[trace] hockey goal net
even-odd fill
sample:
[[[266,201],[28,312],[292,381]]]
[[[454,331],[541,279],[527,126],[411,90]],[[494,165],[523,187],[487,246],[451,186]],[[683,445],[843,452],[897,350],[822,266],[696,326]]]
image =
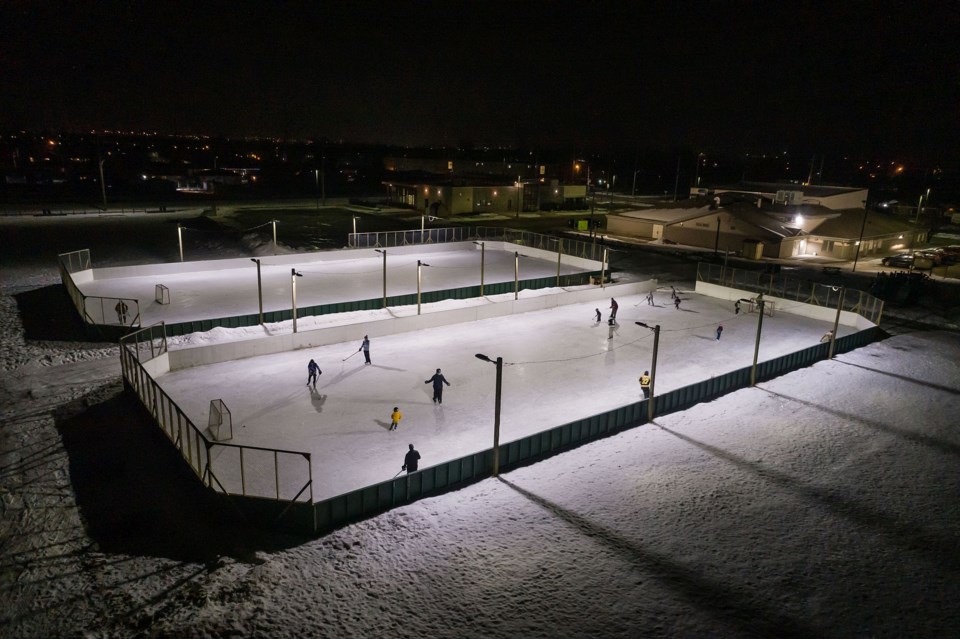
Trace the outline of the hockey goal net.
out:
[[[170,304],[170,295],[168,287],[162,284],[157,284],[155,287],[155,301],[160,304]]]
[[[767,299],[762,300],[763,313],[767,316],[773,316],[774,314],[775,304],[773,300]],[[752,298],[748,300],[748,313],[754,313],[759,312],[761,304],[759,298]]]
[[[215,400],[211,400],[208,421],[208,429],[211,435],[216,441],[220,441],[232,439],[232,414],[220,398]]]

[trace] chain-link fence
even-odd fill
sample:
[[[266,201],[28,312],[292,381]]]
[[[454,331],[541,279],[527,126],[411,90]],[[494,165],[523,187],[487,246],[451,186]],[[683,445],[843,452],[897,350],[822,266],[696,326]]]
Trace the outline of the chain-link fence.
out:
[[[751,291],[803,303],[832,308],[836,308],[839,301],[843,300],[843,310],[859,314],[875,324],[879,324],[883,308],[883,301],[867,292],[841,286],[823,284],[775,274],[737,268],[702,262],[697,267],[697,280],[736,289]]]

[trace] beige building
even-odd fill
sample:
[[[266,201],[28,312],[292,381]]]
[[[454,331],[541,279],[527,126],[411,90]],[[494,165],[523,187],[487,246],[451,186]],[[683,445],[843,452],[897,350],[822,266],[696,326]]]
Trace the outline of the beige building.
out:
[[[438,217],[486,213],[516,214],[544,209],[575,208],[579,205],[585,205],[586,185],[563,185],[554,179],[549,185],[533,181],[517,182],[502,184],[482,184],[475,180],[440,180],[425,178],[416,180],[386,182],[388,203],[407,207]]]

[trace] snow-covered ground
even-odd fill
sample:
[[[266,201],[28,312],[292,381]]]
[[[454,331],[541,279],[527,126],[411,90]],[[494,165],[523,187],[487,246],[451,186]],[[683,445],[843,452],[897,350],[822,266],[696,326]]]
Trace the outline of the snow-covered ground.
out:
[[[926,332],[898,336],[595,443],[463,489],[402,507],[311,541],[214,522],[191,502],[165,501],[189,494],[194,482],[170,454],[142,454],[159,441],[120,394],[115,349],[98,345],[24,342],[11,292],[55,281],[55,272],[27,280],[5,277],[0,315],[3,379],[0,389],[0,626],[4,637],[302,637],[952,637],[960,627],[960,440],[955,422],[960,404],[960,343],[954,333]],[[427,375],[416,369],[419,392]],[[704,354],[717,344],[701,339]]]

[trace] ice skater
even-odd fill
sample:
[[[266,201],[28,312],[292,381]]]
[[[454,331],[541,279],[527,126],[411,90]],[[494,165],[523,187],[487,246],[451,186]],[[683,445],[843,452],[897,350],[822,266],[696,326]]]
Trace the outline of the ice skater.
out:
[[[312,386],[316,389],[316,385],[318,376],[322,374],[319,366],[312,358],[308,364],[308,377],[307,386]]]
[[[735,315],[739,314],[741,308],[741,304],[739,300],[736,300],[734,305]]]
[[[716,341],[719,341],[721,337],[722,331],[723,333],[723,326],[719,325],[716,330]]]
[[[674,286],[671,286],[671,298],[673,299],[677,299],[677,294],[676,290]]]
[[[649,399],[650,395],[650,388],[651,378],[648,371],[644,371],[644,373],[640,376],[639,381],[643,394],[645,399]]]
[[[402,413],[400,412],[398,407],[394,407],[391,416],[391,426],[390,431],[397,430],[399,423],[402,418]]]
[[[612,320],[615,324],[618,308],[618,304],[614,298],[611,298],[610,310],[611,310],[610,316],[610,320]]]
[[[674,301],[675,309],[679,310],[680,305],[681,301],[678,295],[674,297]]]
[[[433,403],[442,404],[443,385],[451,386],[450,384],[441,373],[441,369],[437,368],[434,376],[424,382],[426,384],[433,383]]]
[[[421,457],[420,453],[415,449],[413,444],[409,444],[409,449],[405,456],[402,470],[406,470],[408,475],[418,470],[418,463]]]
[[[653,291],[649,292],[646,298],[647,304],[651,306],[655,306]]]
[[[596,317],[595,315],[595,320],[598,325],[602,320],[602,315],[600,310],[599,309],[595,309]]]
[[[365,358],[365,365],[371,364],[370,351],[370,341],[368,335],[365,335],[361,345],[358,351],[363,351]]]
[[[116,312],[120,323],[126,325],[127,319],[128,307],[123,300],[119,300],[115,307]]]

